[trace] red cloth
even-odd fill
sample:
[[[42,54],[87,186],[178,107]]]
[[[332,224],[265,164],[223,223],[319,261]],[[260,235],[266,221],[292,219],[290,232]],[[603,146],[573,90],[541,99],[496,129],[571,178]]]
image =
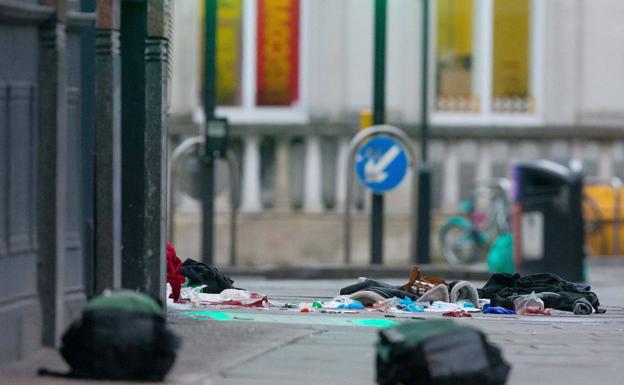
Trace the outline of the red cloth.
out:
[[[465,313],[461,311],[451,311],[449,312],[443,313],[442,315],[446,317],[472,317],[472,315],[468,313]]]
[[[179,299],[180,295],[181,286],[185,281],[185,277],[180,272],[182,265],[182,261],[178,258],[175,250],[172,244],[168,242],[167,246],[167,282],[172,286],[172,292],[170,296],[176,303]]]

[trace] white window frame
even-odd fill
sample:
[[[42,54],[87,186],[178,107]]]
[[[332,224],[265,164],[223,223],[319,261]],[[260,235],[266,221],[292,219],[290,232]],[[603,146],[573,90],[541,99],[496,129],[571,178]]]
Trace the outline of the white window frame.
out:
[[[435,107],[436,99],[436,65],[437,1],[433,0],[430,9],[430,48],[429,73],[431,86],[429,90],[429,109],[431,123],[437,125],[470,126],[486,125],[503,126],[534,126],[543,124],[543,93],[544,58],[545,54],[544,49],[545,27],[544,23],[545,5],[545,0],[531,0],[530,40],[530,87],[535,103],[535,110],[531,113],[512,113],[494,112],[491,107],[492,97],[492,83],[493,73],[492,69],[493,39],[493,0],[475,0],[474,4],[473,29],[473,81],[477,86],[477,92],[480,97],[480,111],[472,113],[466,112],[437,111]]]
[[[243,0],[243,17],[242,72],[242,83],[241,87],[242,101],[241,106],[217,106],[216,115],[227,117],[232,124],[306,124],[308,120],[307,99],[307,68],[308,64],[307,55],[309,42],[308,11],[308,0],[300,0],[299,25],[300,30],[299,51],[299,100],[291,106],[283,107],[265,107],[256,105],[256,73],[257,41],[256,37],[257,17],[257,0]]]

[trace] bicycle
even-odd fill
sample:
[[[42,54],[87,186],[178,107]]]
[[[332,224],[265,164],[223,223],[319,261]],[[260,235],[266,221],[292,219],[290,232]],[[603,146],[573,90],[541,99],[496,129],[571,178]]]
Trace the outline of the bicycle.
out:
[[[509,193],[511,184],[508,179],[503,178],[479,182],[470,197],[460,204],[460,209],[465,215],[451,217],[441,229],[439,239],[443,256],[451,266],[459,266],[481,262],[485,260],[489,249],[492,244],[499,236],[510,233],[510,206]],[[480,210],[480,205],[485,202],[489,207],[485,210]]]

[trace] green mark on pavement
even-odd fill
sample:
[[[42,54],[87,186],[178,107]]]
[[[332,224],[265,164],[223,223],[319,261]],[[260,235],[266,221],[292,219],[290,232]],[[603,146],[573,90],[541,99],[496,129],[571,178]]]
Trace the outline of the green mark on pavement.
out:
[[[382,319],[352,319],[353,323],[359,326],[374,327],[381,328],[385,328],[397,325],[399,323],[398,322],[390,320]]]
[[[186,311],[181,313],[183,316],[199,320],[232,321],[246,321],[266,323],[277,323],[307,325],[342,326],[357,326],[366,327],[385,328],[397,325],[397,321],[382,319],[352,318],[294,314],[285,315],[267,314],[234,313],[207,311]]]

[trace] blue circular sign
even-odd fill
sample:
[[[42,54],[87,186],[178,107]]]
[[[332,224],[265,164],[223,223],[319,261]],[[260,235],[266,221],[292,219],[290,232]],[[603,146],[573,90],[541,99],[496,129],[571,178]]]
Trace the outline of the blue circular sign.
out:
[[[362,184],[366,187],[377,193],[382,193],[394,189],[401,183],[407,172],[408,164],[408,160],[406,152],[403,146],[400,142],[389,136],[383,135],[377,135],[367,141],[358,149],[355,160],[356,172]]]

